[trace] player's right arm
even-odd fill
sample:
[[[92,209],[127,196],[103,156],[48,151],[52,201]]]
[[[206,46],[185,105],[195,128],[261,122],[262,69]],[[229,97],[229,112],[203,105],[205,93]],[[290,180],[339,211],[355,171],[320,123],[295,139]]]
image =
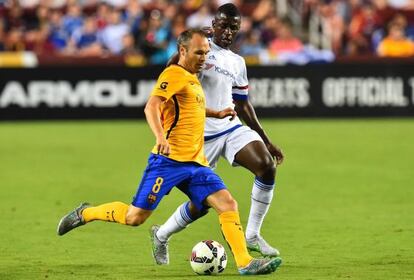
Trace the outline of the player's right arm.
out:
[[[166,155],[169,155],[170,151],[170,146],[167,139],[165,138],[163,129],[161,121],[161,110],[160,112],[161,104],[167,99],[160,96],[152,95],[149,99],[144,110],[147,121],[152,131],[156,138],[156,145],[158,153]]]
[[[206,117],[211,117],[221,119],[228,117],[230,117],[230,121],[231,119],[232,121],[237,114],[235,110],[233,108],[229,107],[230,108],[226,108],[220,111],[218,111],[208,108],[206,108]]]

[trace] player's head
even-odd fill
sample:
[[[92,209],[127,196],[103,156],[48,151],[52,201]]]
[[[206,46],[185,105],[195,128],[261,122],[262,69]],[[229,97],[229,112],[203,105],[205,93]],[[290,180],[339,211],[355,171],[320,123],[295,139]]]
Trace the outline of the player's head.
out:
[[[208,40],[204,32],[200,29],[188,29],[180,34],[177,40],[177,48],[179,56],[178,64],[182,66],[187,70],[192,73],[196,73],[200,72],[206,59],[206,55],[210,49]]]
[[[219,7],[212,22],[213,32],[213,42],[220,46],[224,48],[228,48],[233,42],[240,28],[241,20],[241,15],[239,11],[235,5],[230,3],[228,3]]]

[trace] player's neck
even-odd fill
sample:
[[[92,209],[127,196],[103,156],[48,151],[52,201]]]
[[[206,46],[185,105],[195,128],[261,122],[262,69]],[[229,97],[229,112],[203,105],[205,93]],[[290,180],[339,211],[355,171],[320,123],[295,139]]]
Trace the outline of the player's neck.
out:
[[[213,40],[214,44],[215,44],[221,48],[228,50],[230,47],[231,46],[225,46],[221,44],[220,44],[219,40],[218,40],[215,38],[213,38]]]
[[[183,61],[177,61],[179,62],[175,65],[179,65],[177,66],[181,67],[188,72],[192,74],[195,74],[191,71],[190,71],[188,67],[186,67],[185,63],[181,62]]]

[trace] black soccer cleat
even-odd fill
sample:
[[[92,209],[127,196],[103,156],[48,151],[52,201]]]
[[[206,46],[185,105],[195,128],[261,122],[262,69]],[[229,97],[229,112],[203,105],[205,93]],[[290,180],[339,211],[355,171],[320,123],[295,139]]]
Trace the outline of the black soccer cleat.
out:
[[[88,203],[84,202],[79,206],[69,213],[63,217],[61,219],[58,225],[57,230],[58,235],[63,235],[75,228],[81,226],[85,224],[85,222],[81,214],[84,209],[92,206]]]

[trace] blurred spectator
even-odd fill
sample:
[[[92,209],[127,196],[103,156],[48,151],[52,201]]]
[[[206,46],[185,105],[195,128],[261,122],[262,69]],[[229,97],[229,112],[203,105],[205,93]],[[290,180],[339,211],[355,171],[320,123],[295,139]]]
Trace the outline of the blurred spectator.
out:
[[[187,29],[185,22],[185,18],[184,15],[180,14],[172,21],[172,25],[171,32],[165,52],[166,52],[165,57],[169,59],[172,55],[177,52],[177,48],[176,43],[178,37],[181,33]]]
[[[101,30],[105,28],[108,23],[109,17],[110,19],[111,7],[105,2],[100,2],[97,7],[97,11],[95,16],[97,24],[98,29]]]
[[[263,45],[261,44],[259,31],[255,30],[250,30],[246,35],[242,45],[240,47],[239,54],[242,56],[259,56],[263,49]]]
[[[377,25],[378,18],[376,12],[375,7],[371,4],[364,4],[361,8],[356,11],[351,20],[349,27],[348,34],[349,38],[348,49],[348,54],[356,55],[357,54],[365,54],[372,53],[373,48],[371,44],[371,36],[378,26]]]
[[[74,31],[70,41],[68,52],[72,54],[78,54],[82,56],[98,56],[103,54],[103,49],[99,41],[98,34],[97,24],[96,23],[95,18],[90,16],[85,19],[82,27]]]
[[[18,29],[22,29],[25,27],[26,23],[24,20],[23,15],[23,10],[17,1],[9,1],[8,4],[9,4],[8,8],[6,12],[6,28],[7,30]]]
[[[408,23],[406,16],[400,13],[397,13],[391,20],[389,24],[389,25],[393,23],[397,24],[397,25],[401,26],[404,31],[405,36],[410,40],[414,40],[414,26]],[[373,48],[375,50],[377,50],[380,43],[384,38],[387,32],[385,27],[381,27],[374,31],[371,37]]]
[[[5,48],[9,51],[23,51],[25,50],[25,46],[23,38],[23,32],[24,34],[22,27],[14,27],[10,30],[9,30],[7,38],[5,44]]]
[[[135,40],[132,34],[126,34],[122,39],[122,47],[121,54],[126,55],[135,55],[139,54],[138,50],[135,47]]]
[[[259,0],[256,7],[251,15],[253,22],[260,22],[264,20],[266,18],[272,15],[276,15],[274,3],[276,1],[266,0]]]
[[[55,50],[53,44],[50,42],[49,37],[49,26],[45,24],[43,26],[42,24],[36,34],[36,37],[33,49],[37,54],[52,54]]]
[[[202,27],[207,26],[211,26],[212,21],[214,17],[212,13],[211,14],[210,6],[206,3],[205,3],[194,13],[187,18],[187,25],[189,28]]]
[[[83,23],[82,10],[79,4],[75,3],[70,5],[69,4],[66,15],[63,16],[62,23],[64,32],[70,37],[73,33],[76,30],[82,27]]]
[[[332,50],[336,53],[341,53],[342,51],[343,39],[345,31],[345,26],[343,16],[348,16],[349,10],[345,3],[341,1],[308,1],[309,17],[309,42],[315,47],[319,49],[325,49]],[[339,11],[343,13],[341,17]]]
[[[40,29],[42,26],[47,25],[49,24],[50,12],[49,8],[45,6],[39,6],[36,10],[36,21],[35,28]]]
[[[414,40],[414,28],[413,24],[410,23],[409,24],[406,16],[400,13],[398,13],[393,17],[391,21],[402,27],[404,31],[404,33],[410,40]]]
[[[4,22],[3,18],[0,18],[0,51],[4,51],[5,49],[5,29]]]
[[[138,1],[134,0],[129,0],[128,3],[127,8],[124,15],[125,21],[129,26],[132,34],[137,34],[139,31],[139,27],[144,16],[143,10],[142,7]]]
[[[51,14],[50,22],[49,37],[48,41],[49,40],[53,46],[55,50],[59,51],[63,51],[67,46],[69,39],[69,38],[68,34],[64,31],[63,24],[63,17],[61,11],[57,10],[54,10]]]
[[[301,52],[303,48],[303,44],[298,38],[293,35],[291,23],[288,21],[284,21],[279,27],[277,31],[277,37],[271,41],[268,49],[271,55],[275,56],[281,53],[288,52],[292,53]]]
[[[388,30],[388,36],[383,40],[381,42],[378,48],[378,55],[382,56],[391,57],[406,57],[414,55],[414,43],[405,36],[404,33],[403,27],[396,23],[391,23]]]
[[[120,54],[123,48],[122,41],[123,37],[129,34],[130,32],[129,26],[125,23],[121,21],[121,14],[117,9],[112,9],[109,15],[109,20],[107,25],[103,29],[100,34],[100,38],[103,45],[106,48],[113,54]]]
[[[251,34],[250,34],[253,30],[253,25],[252,21],[250,17],[242,17],[241,22],[240,28],[238,34],[235,39],[232,49],[234,52],[239,53],[241,48]],[[261,42],[261,34],[259,30],[260,29],[256,29],[258,30],[259,41]]]
[[[269,16],[265,18],[261,28],[261,39],[262,43],[266,46],[276,37],[276,31],[279,27],[281,23],[280,22],[279,18],[275,15],[269,15]]]
[[[171,33],[170,32],[170,25],[168,21],[164,21],[160,11],[158,10],[153,10],[150,15],[148,22],[148,28],[141,34],[140,41],[143,51],[146,57],[149,57],[149,62],[153,64],[164,64],[168,61],[169,55],[166,51],[167,50]]]

